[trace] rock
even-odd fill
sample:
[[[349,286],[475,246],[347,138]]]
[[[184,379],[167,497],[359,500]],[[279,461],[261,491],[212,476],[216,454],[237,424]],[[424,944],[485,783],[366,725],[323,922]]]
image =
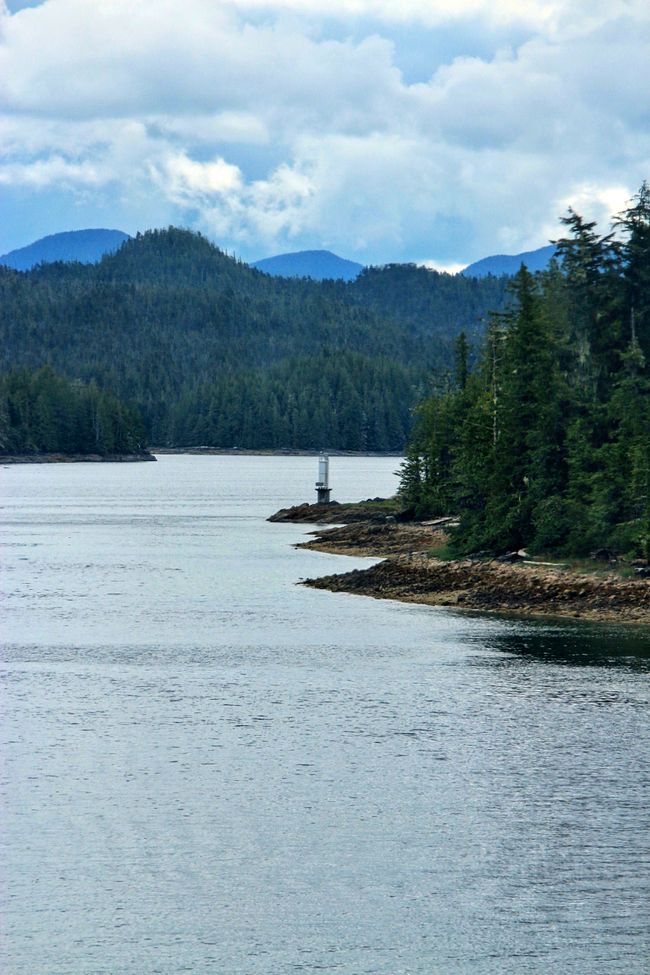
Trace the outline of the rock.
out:
[[[523,557],[518,551],[513,551],[498,557],[496,561],[501,563],[512,564],[523,561]]]
[[[415,516],[416,512],[414,506],[406,509],[396,512],[395,516],[395,520],[399,523],[403,523],[415,521]]]
[[[613,553],[608,549],[604,548],[600,548],[591,554],[591,558],[596,561],[610,562],[614,557]]]
[[[429,520],[423,521],[420,523],[429,527],[457,527],[459,523],[459,519],[454,516],[447,516]]]
[[[487,551],[478,551],[470,554],[466,557],[468,561],[473,562],[479,562],[488,560],[492,560],[494,557],[494,553]]]

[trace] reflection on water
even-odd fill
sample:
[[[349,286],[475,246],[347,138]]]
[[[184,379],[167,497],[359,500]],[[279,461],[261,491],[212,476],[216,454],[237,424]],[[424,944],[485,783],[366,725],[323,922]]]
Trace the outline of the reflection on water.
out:
[[[579,622],[560,622],[555,625],[545,622],[527,621],[524,632],[520,626],[515,633],[504,632],[491,637],[488,645],[492,649],[518,656],[560,665],[564,664],[574,667],[624,667],[647,672],[650,668],[650,634],[647,627],[628,625],[609,625]]]
[[[4,746],[3,912],[7,934],[3,971],[11,975],[140,975],[144,973],[258,975],[304,972],[505,975],[632,975],[645,970],[650,951],[650,779],[648,643],[641,629],[495,618],[296,588],[297,578],[365,563],[290,548],[306,528],[265,523],[266,514],[313,492],[313,458],[165,458],[155,465],[68,465],[2,471]],[[341,499],[389,493],[397,463],[384,459],[332,461],[334,487]]]

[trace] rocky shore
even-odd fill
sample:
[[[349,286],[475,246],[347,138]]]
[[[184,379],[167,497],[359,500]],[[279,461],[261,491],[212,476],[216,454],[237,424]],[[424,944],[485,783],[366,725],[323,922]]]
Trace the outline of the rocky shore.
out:
[[[567,571],[535,567],[530,565],[505,565],[494,562],[443,561],[421,554],[392,557],[370,568],[304,581],[310,587],[359,594],[380,598],[495,612],[511,612],[603,620],[650,623],[650,582],[645,579],[622,580],[613,576],[597,577]]]
[[[349,524],[312,533],[315,537],[305,542],[299,543],[296,547],[336,554],[365,557],[369,556],[382,558],[417,553],[427,552],[446,543],[447,537],[442,530],[419,524],[374,523],[361,521],[355,524]]]
[[[331,553],[385,558],[370,568],[305,580],[302,584],[319,589],[471,610],[650,624],[650,580],[646,578],[626,578],[614,571],[589,572],[565,565],[550,565],[525,561],[510,565],[494,559],[470,559],[450,560],[435,557],[435,551],[443,549],[446,539],[443,523],[396,523],[390,514],[378,513],[376,503],[367,502],[374,514],[372,520],[360,518],[343,525],[350,513],[355,518],[361,506],[339,506],[338,518],[327,522],[316,505],[306,505],[283,512],[269,520],[328,523],[338,523],[339,527],[318,529],[314,538],[298,546]],[[291,510],[297,513],[296,519],[290,517]]]
[[[307,503],[280,510],[271,516],[267,521],[274,522],[319,524],[328,525],[340,524],[368,523],[388,525],[387,519],[395,518],[398,508],[397,503],[391,499],[386,500],[378,498],[351,504],[333,502],[326,504],[311,504]]]

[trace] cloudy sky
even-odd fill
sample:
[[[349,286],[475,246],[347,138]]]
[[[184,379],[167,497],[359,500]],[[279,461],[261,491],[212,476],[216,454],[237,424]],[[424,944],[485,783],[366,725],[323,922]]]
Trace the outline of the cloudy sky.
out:
[[[495,252],[513,253],[540,246],[558,232],[557,217],[570,203],[585,215],[607,221],[650,174],[650,0],[44,0],[0,0],[0,253],[59,230],[104,226],[131,232],[173,223],[198,229],[247,260],[289,250],[324,247],[363,262],[416,261],[451,268]]]

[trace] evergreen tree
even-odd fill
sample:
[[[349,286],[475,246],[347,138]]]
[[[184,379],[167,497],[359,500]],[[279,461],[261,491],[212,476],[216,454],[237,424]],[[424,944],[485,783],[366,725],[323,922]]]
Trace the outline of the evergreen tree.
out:
[[[134,411],[127,408],[110,393],[102,390],[94,383],[86,385],[78,380],[71,381],[59,375],[49,365],[33,373],[27,370],[13,371],[0,377],[0,454],[58,453],[69,454],[133,454],[145,451],[144,431],[142,421]]]
[[[404,497],[416,500],[421,513],[454,513],[461,518],[452,542],[460,553],[484,548],[499,552],[526,546],[532,550],[584,554],[600,547],[647,558],[650,550],[650,372],[648,364],[650,269],[650,191],[645,183],[616,223],[619,241],[610,234],[602,237],[573,210],[563,221],[571,235],[556,242],[560,260],[535,278],[523,267],[513,281],[511,308],[491,317],[481,359],[467,376],[463,366],[464,354],[459,348],[456,383],[429,396],[421,405],[402,480]]]

